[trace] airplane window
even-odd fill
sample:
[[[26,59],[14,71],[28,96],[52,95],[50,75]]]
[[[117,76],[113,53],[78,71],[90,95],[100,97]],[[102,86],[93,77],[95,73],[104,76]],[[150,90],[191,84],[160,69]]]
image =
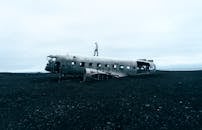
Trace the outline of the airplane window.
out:
[[[85,66],[85,62],[81,62],[80,65],[80,67],[84,67]]]
[[[97,67],[101,67],[101,64],[99,63],[98,62]]]
[[[117,65],[113,65],[113,68],[116,69],[117,67]]]
[[[89,63],[89,67],[92,67],[93,64],[91,63]]]
[[[70,64],[75,65],[76,65],[76,62],[75,61],[71,61],[73,62]]]
[[[109,64],[105,64],[105,67],[109,68],[111,66]]]
[[[122,65],[120,65],[120,69],[124,69],[124,66]]]
[[[128,69],[130,69],[130,66],[125,67]]]

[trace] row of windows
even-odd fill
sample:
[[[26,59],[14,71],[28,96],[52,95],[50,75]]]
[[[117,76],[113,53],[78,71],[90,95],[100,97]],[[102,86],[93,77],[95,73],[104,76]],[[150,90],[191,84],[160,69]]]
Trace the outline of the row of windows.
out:
[[[120,65],[119,68],[120,69],[125,69],[123,68],[130,69],[131,67],[130,66],[126,66],[126,68],[124,65]],[[86,62],[85,64],[85,62],[80,62],[79,65],[81,67],[85,67]],[[97,67],[101,68],[102,66],[102,64],[101,63],[97,63]],[[113,63],[112,68],[116,69],[118,67],[116,66],[118,65],[114,64]],[[76,62],[74,61],[72,61],[71,65],[72,63],[72,66],[76,65]],[[88,63],[88,66],[91,67],[93,66],[93,63]],[[105,64],[105,67],[108,68],[111,66],[109,64]],[[133,67],[134,70],[136,68],[134,67]]]

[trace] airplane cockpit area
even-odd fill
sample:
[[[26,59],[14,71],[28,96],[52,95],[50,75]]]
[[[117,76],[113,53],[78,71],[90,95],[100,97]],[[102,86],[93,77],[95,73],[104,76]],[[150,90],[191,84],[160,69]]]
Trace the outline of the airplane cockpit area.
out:
[[[45,70],[53,73],[59,73],[60,69],[60,66],[61,64],[58,60],[56,56],[51,56],[51,55],[47,57],[48,62],[46,66]]]

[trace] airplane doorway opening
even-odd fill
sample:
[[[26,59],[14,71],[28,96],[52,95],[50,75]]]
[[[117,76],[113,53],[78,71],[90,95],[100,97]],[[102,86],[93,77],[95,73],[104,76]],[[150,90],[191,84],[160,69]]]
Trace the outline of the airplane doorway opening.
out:
[[[148,63],[143,62],[139,61],[137,61],[137,73],[145,72],[149,71],[150,64]]]

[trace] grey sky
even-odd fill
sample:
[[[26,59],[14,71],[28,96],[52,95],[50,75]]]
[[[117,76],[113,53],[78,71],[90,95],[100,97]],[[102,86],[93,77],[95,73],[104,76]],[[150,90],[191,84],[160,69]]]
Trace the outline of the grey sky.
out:
[[[198,68],[202,68],[202,13],[202,1],[198,0],[141,0],[65,0],[9,0],[0,2],[0,58],[1,60],[0,71],[42,71],[46,63],[46,56],[50,54],[77,54],[81,55],[92,56],[94,47],[94,42],[97,41],[99,45],[101,56],[106,57],[111,57],[125,59],[132,59],[145,58],[154,59],[159,69],[184,68],[193,69],[193,67]]]

